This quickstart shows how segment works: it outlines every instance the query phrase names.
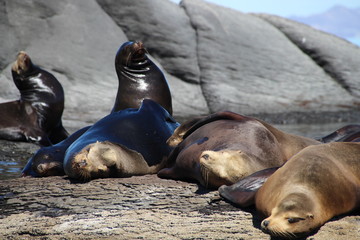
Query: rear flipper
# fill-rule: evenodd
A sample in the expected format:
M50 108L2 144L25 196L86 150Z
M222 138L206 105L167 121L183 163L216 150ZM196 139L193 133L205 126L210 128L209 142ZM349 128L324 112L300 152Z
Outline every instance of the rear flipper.
M254 173L242 179L234 184L229 186L223 185L218 189L221 196L227 200L241 207L249 207L255 203L255 195L258 190L265 182L279 167L275 167L273 168L265 169Z

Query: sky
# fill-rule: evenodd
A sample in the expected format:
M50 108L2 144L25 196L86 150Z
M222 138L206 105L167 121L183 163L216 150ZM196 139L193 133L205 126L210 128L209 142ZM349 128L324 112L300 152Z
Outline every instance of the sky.
M360 7L360 0L294 0L207 0L205 1L210 2L227 7L232 8L245 13L251 12L256 13L268 13L278 15L283 17L298 16L307 16L324 12L325 11L336 5L341 5L346 7L353 8ZM179 3L179 0L171 0L174 2Z

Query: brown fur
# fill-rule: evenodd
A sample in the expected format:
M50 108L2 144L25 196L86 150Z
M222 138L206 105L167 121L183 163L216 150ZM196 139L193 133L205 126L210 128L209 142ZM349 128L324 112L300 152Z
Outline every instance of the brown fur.
M229 112L221 112L205 118L201 120L195 119L193 128L179 126L180 131L175 131L175 134L169 139L175 139L180 142L170 155L168 161L168 167L159 171L158 176L163 178L184 179L192 179L196 180L206 187L213 188L217 188L222 185L229 185L255 172L263 169L282 165L286 160L306 146L320 143L314 140L285 133L261 121Z
M319 227L334 216L345 213L359 207L360 199L360 143L330 143L328 144L310 146L301 151L293 157L282 167L273 174L258 191L255 198L256 206L258 211L267 217L261 224L263 231L276 236L294 237L299 235L308 233Z

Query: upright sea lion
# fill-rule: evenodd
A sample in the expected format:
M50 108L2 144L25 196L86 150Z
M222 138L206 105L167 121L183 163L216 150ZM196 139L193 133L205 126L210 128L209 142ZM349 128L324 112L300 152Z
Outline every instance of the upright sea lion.
M54 145L41 148L28 160L28 162L22 171L22 176L26 176L41 177L51 176L64 175L65 174L64 170L63 165L64 158L67 148L85 132L91 127L87 126L77 131L61 142Z
M256 194L255 199L256 209L267 218L261 222L261 227L263 231L275 236L295 237L310 233L318 228L333 217L342 214L347 213L360 207L360 143L344 142L331 143L307 147L294 156L273 174L268 179Z
M150 99L156 102L166 109L172 115L172 99L167 81L162 71L151 59L142 42L125 42L117 52L115 60L115 66L119 82L116 100L112 111L122 110L128 108L139 108L143 99Z
M57 143L65 139L68 135L67 131L63 128L61 119L64 107L64 94L62 86L54 76L50 73L33 64L30 58L25 52L21 51L18 55L16 60L12 66L12 74L14 82L20 93L20 99L16 101L8 102L0 104L0 138L8 140L37 142L43 145L49 145Z
M222 185L230 185L247 176L257 171L264 169L281 165L292 156L308 145L319 144L316 140L285 133L277 129L266 123L254 118L244 116L231 112L220 112L201 119L190 120L190 122L184 123L184 127L180 126L178 131L169 139L179 143L169 156L167 163L167 167L158 172L158 176L163 178L182 179L191 179L196 180L205 187L212 188L216 188Z
M172 149L165 142L171 135L175 129L179 125L163 107L151 100L145 99L139 109L127 109L112 113L97 122L79 138L69 146L66 152L64 162L64 169L66 174L71 178L81 178L87 180L94 178L105 177L123 177L155 173L163 166L165 158Z

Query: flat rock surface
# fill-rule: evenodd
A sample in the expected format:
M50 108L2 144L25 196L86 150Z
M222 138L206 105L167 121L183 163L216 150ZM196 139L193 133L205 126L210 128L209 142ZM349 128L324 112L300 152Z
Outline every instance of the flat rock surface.
M215 201L220 198L217 191L208 191L193 183L161 179L154 175L126 178L99 179L84 183L71 181L65 177L31 178L20 178L1 181L0 190L0 239L132 239L272 239L258 228L260 221L251 208L247 211L243 211L222 200ZM327 223L314 235L307 239L359 239L360 233L360 216L347 216Z

